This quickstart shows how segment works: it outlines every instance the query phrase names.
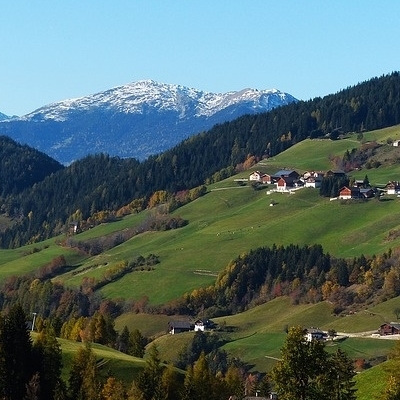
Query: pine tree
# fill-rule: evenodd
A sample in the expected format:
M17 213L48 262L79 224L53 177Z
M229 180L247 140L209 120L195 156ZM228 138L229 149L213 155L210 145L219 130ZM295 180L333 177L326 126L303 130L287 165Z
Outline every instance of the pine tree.
M48 399L54 398L55 392L61 380L62 360L62 354L60 344L59 344L55 335L54 329L51 325L44 328L39 334L33 346L35 369L39 372L41 392L41 397Z
M355 383L354 379L355 373L353 363L342 350L338 349L331 357L330 362L331 366L332 390L331 394L335 393L332 399L342 400L340 399L352 400L356 400L356 394Z
M148 400L163 400L162 379L162 368L158 349L156 345L151 345L145 367L137 379L133 383L130 393L130 397L133 399Z
M0 319L0 397L11 400L21 400L25 395L27 386L34 373L32 359L32 344L30 336L26 323L26 316L19 304L17 304L10 309L8 314Z
M280 399L285 400L297 399L302 400L331 400L329 390L331 388L326 386L326 381L325 370L328 365L327 354L324 350L324 346L322 342L315 340L307 341L305 337L305 330L299 326L290 328L284 345L281 350L282 358L276 365L272 371L272 376Z
M121 333L118 335L117 340L117 349L122 352L124 353L128 353L129 347L129 343L130 333L127 326L125 325Z
M102 390L101 391L101 399L104 400L124 400L127 398L125 390L123 385L122 382L113 377L109 377L103 386Z
M70 372L69 381L69 398L76 400L96 400L98 397L97 393L98 391L98 378L96 368L96 360L93 351L88 343L87 343L78 350L73 360Z
M161 380L162 392L164 395L164 400L175 400L180 398L180 394L182 387L182 380L178 373L170 363L163 371Z
M134 329L130 334L129 339L129 344L128 353L133 356L143 358L145 351L146 340L145 338L138 329Z
M244 395L245 390L243 373L236 367L234 366L230 366L225 376L225 382L230 396L235 396L239 398Z

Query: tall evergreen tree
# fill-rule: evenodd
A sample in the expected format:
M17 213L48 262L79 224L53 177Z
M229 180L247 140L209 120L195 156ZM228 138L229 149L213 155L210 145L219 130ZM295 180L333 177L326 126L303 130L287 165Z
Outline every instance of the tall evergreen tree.
M332 385L332 389L331 393L335 395L330 398L337 400L356 400L356 394L355 383L354 379L355 373L353 363L342 350L338 349L330 358L331 372Z
M129 346L129 342L130 334L128 327L125 325L123 329L119 335L118 334L116 346L118 350L124 353L128 353Z
M21 400L25 395L27 386L33 375L32 344L30 334L27 328L27 319L21 305L17 304L10 309L9 313L0 319L0 397L9 400Z
M325 372L328 366L328 356L324 349L324 344L316 340L308 341L305 337L305 330L299 326L290 328L284 345L281 351L282 358L273 369L272 376L280 399L285 400L290 400L294 399L303 400L331 400L330 386L327 382L328 378Z
M33 346L35 370L39 372L41 398L46 399L51 399L55 397L56 388L60 385L61 378L62 362L62 354L60 345L57 340L55 334L54 329L51 325L45 327L39 334Z
M224 379L227 387L227 390L230 396L239 398L244 395L245 391L244 379L243 374L238 368L234 366L230 366L226 374Z
M98 378L96 368L96 361L94 353L89 344L85 343L77 352L73 360L70 372L69 381L69 396L71 400L97 400L99 387Z
M141 333L138 329L134 329L131 333L130 331L129 340L129 342L128 353L133 356L142 358L143 357L145 353L146 339Z
M127 397L124 387L121 381L120 381L113 377L109 377L103 386L101 392L101 399L104 400L125 400Z
M163 367L162 367L158 349L156 345L151 345L145 367L137 379L133 383L130 396L132 399L149 400L163 400L164 398L162 384L162 377Z

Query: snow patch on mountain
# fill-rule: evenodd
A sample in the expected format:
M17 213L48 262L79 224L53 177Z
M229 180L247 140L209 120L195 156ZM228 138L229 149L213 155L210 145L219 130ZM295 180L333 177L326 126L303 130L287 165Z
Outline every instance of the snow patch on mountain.
M237 92L219 93L205 92L184 86L159 83L152 80L144 80L117 87L93 95L61 101L44 106L22 117L21 120L52 120L60 122L66 120L75 112L82 112L99 109L116 113L135 114L146 114L146 110L156 110L160 112L167 112L172 111L178 113L180 119L195 117L209 117L230 106L240 103L252 102L252 108L264 111L295 100L292 96L274 89L269 90L245 89Z

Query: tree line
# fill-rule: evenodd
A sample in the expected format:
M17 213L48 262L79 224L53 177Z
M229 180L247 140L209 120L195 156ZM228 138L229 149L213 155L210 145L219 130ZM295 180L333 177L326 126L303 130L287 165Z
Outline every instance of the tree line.
M170 150L141 162L133 159L120 159L102 154L87 157L46 176L43 180L34 184L27 183L17 192L9 184L3 191L3 201L2 212L16 219L16 223L0 234L0 247L18 247L29 242L39 241L61 232L71 215L80 209L83 220L102 210L117 210L136 199L149 199L153 193L162 190L174 193L202 185L221 171L220 176L230 175L251 156L256 160L275 155L307 137L324 137L337 138L339 132L361 132L393 125L400 123L400 76L397 71L324 97L290 104L262 114L243 116L233 121L217 125L207 132L203 132L184 141ZM26 167L21 165L19 171Z
M306 303L314 303L324 300L331 302L335 315L351 310L355 311L363 307L367 301L381 302L400 295L400 250L391 250L378 256L365 257L364 255L350 259L336 258L324 252L322 246L317 244L302 246L292 244L287 246L277 246L257 248L239 256L228 264L218 276L215 285L197 289L162 307L170 307L177 312L195 315L199 313L211 317L234 314L266 302L280 296L289 296L293 304ZM351 285L357 290L350 290Z
M3 282L0 288L0 308L5 310L19 302L26 312L37 312L44 318L58 319L57 327L72 318L91 317L97 310L115 317L123 312L130 311L172 315L177 314L196 316L201 315L208 318L240 312L280 296L289 296L293 303L315 303L325 299L332 304L334 313L338 314L361 308L368 301L384 301L400 295L400 250L390 250L385 253L366 257L362 255L350 259L336 258L325 252L320 244L300 246L292 244L287 246L260 247L243 254L232 260L218 276L214 285L197 289L165 304L153 305L145 298L127 300L117 299L103 299L98 289L108 283L136 270L144 271L154 269L158 262L158 256L151 254L146 257L141 256L104 269L103 274L95 279L83 278L79 289L64 287L61 283L51 279L54 275L69 268L62 256L57 257L50 263L27 275L10 277ZM399 233L395 230L390 232L385 240L390 240Z

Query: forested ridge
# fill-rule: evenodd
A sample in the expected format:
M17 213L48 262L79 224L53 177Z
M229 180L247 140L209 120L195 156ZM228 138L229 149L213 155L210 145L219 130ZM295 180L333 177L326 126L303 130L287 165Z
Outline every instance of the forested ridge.
M27 146L23 146L18 144L10 138L4 136L0 136L0 198L17 194L41 181L46 177L64 168L61 164L44 154Z
M340 132L357 132L382 128L400 123L400 73L394 73L373 79L325 97L291 104L266 113L243 116L231 122L217 125L210 130L191 137L169 151L140 162L133 159L122 159L101 155L89 156L48 176L44 180L32 186L24 186L19 193L9 189L4 193L2 211L19 221L0 235L0 246L4 248L14 247L48 238L62 231L68 219L78 210L84 219L101 210L116 210L135 199L148 197L157 190L165 190L171 193L201 185L217 174L219 178L228 176L251 155L259 159L277 154L307 137L329 137L335 140Z

